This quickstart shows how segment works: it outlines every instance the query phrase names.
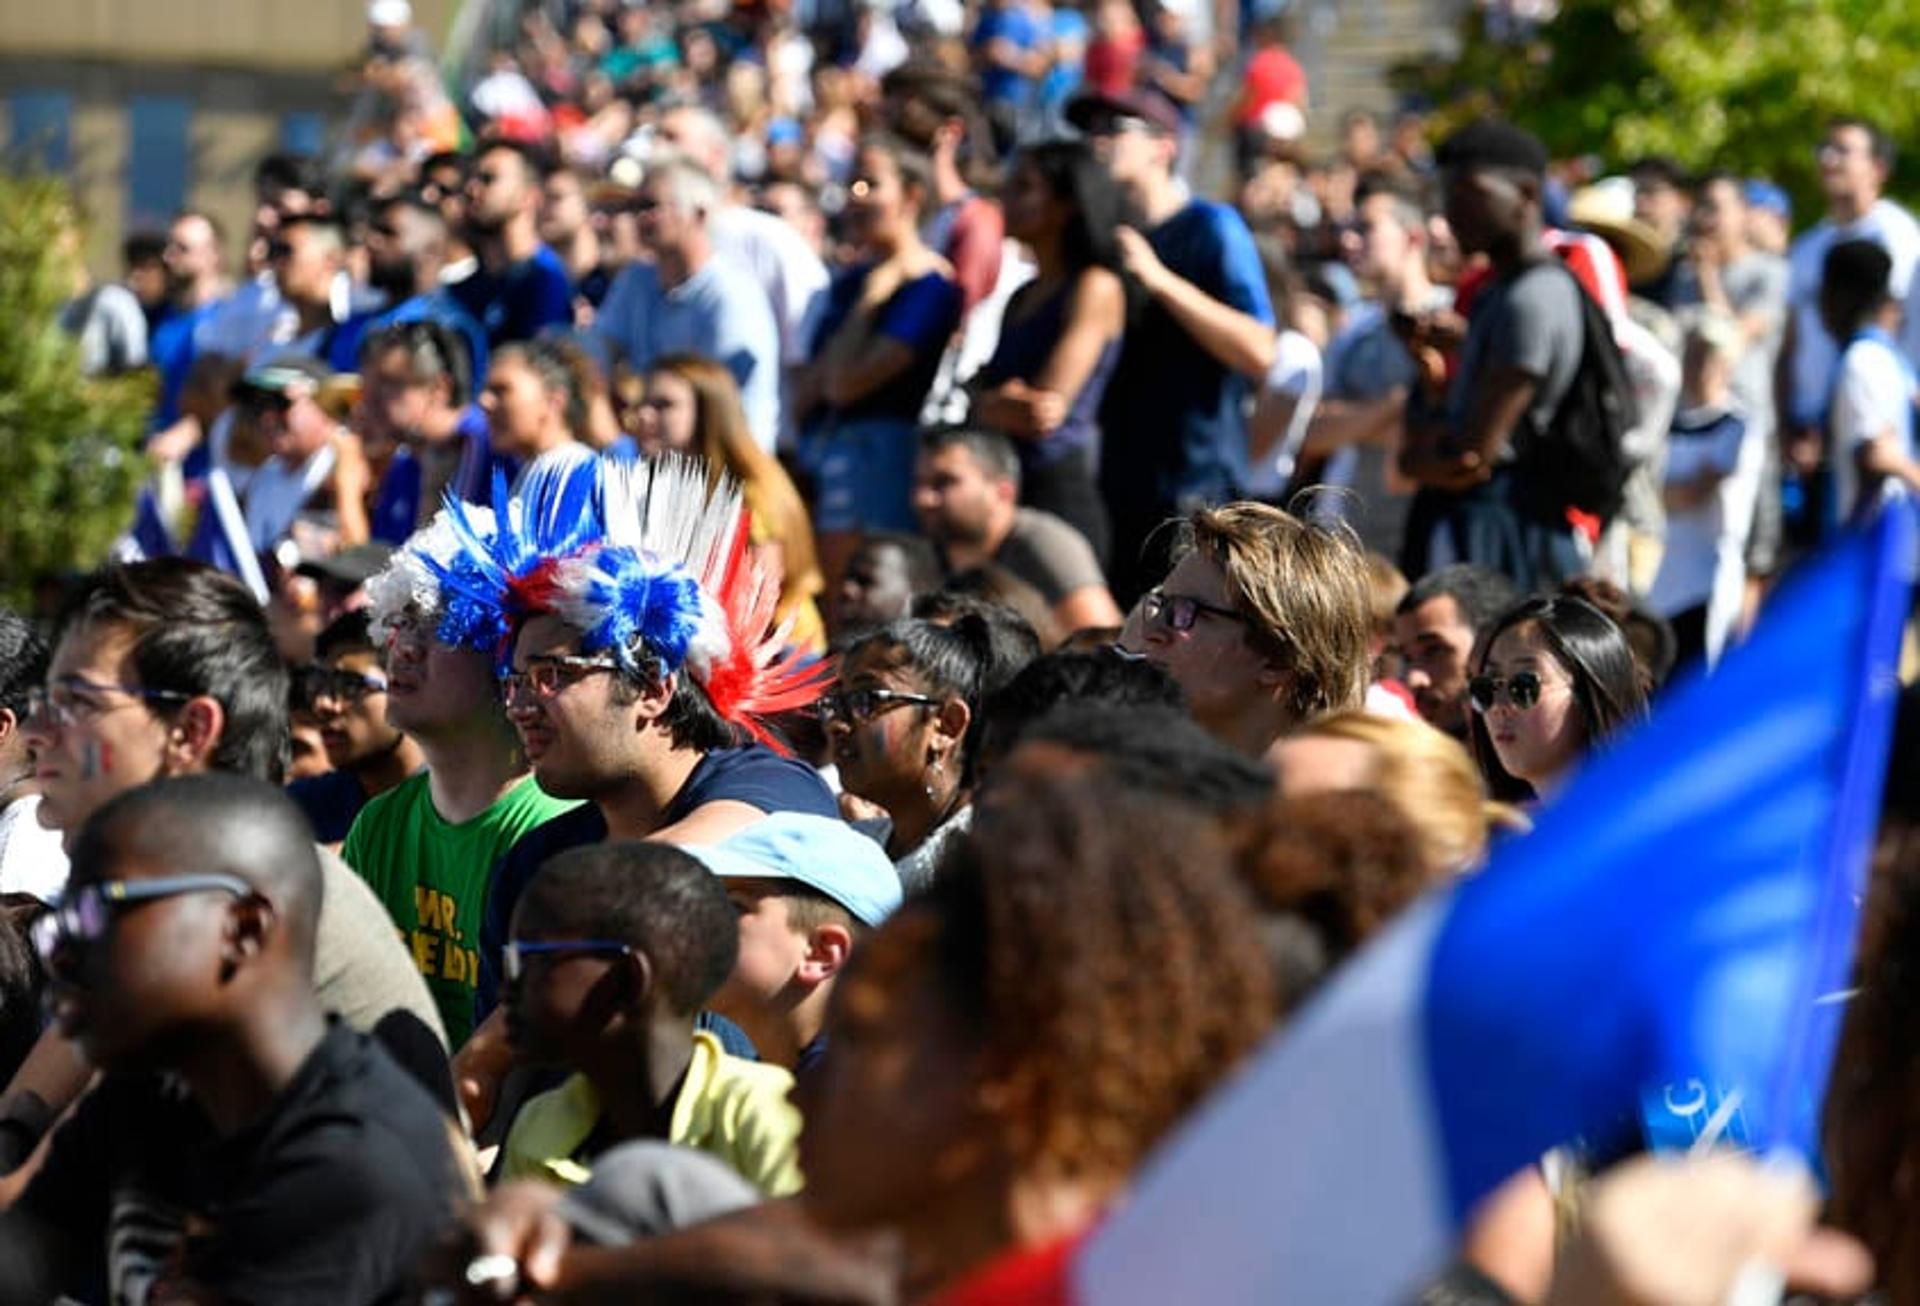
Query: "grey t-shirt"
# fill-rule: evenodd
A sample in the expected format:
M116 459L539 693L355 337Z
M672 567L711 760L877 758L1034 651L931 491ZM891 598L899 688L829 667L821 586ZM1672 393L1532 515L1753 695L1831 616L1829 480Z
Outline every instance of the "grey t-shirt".
M1447 414L1456 431L1464 428L1476 405L1479 386L1498 369L1512 365L1540 382L1527 413L1533 431L1545 431L1577 376L1583 345L1583 311L1578 296L1584 293L1566 268L1550 257L1484 289L1475 303L1458 373L1448 397ZM1511 447L1498 452L1497 461L1510 462L1515 453Z
M1721 276L1724 293L1733 312L1742 317L1756 313L1767 313L1772 328L1745 350L1736 367L1730 386L1750 429L1769 433L1773 429L1774 403L1773 373L1784 330L1790 273L1785 259L1756 250L1724 267ZM1695 267L1689 261L1676 274L1673 299L1676 307L1696 306L1703 303Z
M1080 532L1059 518L1040 510L1019 507L1016 511L1014 526L996 554L993 562L1038 591L1049 605L1055 605L1077 590L1106 583L1090 544Z

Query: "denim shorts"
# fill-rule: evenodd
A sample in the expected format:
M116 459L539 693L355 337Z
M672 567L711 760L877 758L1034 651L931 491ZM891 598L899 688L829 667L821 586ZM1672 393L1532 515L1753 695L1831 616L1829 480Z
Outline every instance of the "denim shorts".
M814 480L815 492L813 523L817 532L917 531L918 525L911 502L918 443L914 423L884 417L834 425L812 437L803 453L803 460Z

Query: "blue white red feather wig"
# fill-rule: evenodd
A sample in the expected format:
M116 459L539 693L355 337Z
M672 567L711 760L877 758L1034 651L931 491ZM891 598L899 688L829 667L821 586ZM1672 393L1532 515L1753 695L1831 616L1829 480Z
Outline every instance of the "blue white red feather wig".
M497 486L495 516L501 527L490 539L466 528L463 511L448 505L463 550L453 563L434 568L449 599L485 614L504 654L516 625L534 615L554 614L579 631L582 653L611 652L630 675L688 675L700 686L720 718L779 748L763 718L814 702L832 678L826 664L790 656L786 628L770 628L779 597L779 577L753 559L748 549L748 520L738 484L727 477L712 485L704 462L676 454L629 464L595 460L592 485L525 485L510 498Z

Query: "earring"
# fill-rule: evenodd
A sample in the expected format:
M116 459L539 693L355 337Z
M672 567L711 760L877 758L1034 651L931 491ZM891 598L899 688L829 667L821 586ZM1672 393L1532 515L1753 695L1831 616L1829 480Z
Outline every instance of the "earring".
M942 774L944 759L936 756L929 770L928 779L924 786L924 791L929 801L934 802L938 801L935 780Z

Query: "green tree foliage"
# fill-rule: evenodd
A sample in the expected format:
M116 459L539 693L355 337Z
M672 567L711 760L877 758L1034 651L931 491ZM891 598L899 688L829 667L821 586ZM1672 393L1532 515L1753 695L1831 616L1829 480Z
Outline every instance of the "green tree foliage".
M51 579L96 565L126 526L145 465L138 448L154 387L146 375L110 380L84 379L76 346L57 326L57 314L74 289L74 253L62 236L72 222L73 204L64 184L46 177L0 174L0 599L30 611L37 588Z
M1494 109L1538 133L1558 158L1597 153L1612 167L1653 152L1671 155L1692 168L1727 167L1745 175L1771 177L1789 189L1802 218L1821 211L1814 152L1826 121L1854 114L1881 123L1903 147L1920 144L1920 0L1562 0L1559 15L1525 40L1493 40L1476 5L1467 17L1461 54L1453 63L1403 68L1401 85L1430 96L1449 121ZM1894 192L1920 196L1920 157L1895 176Z

